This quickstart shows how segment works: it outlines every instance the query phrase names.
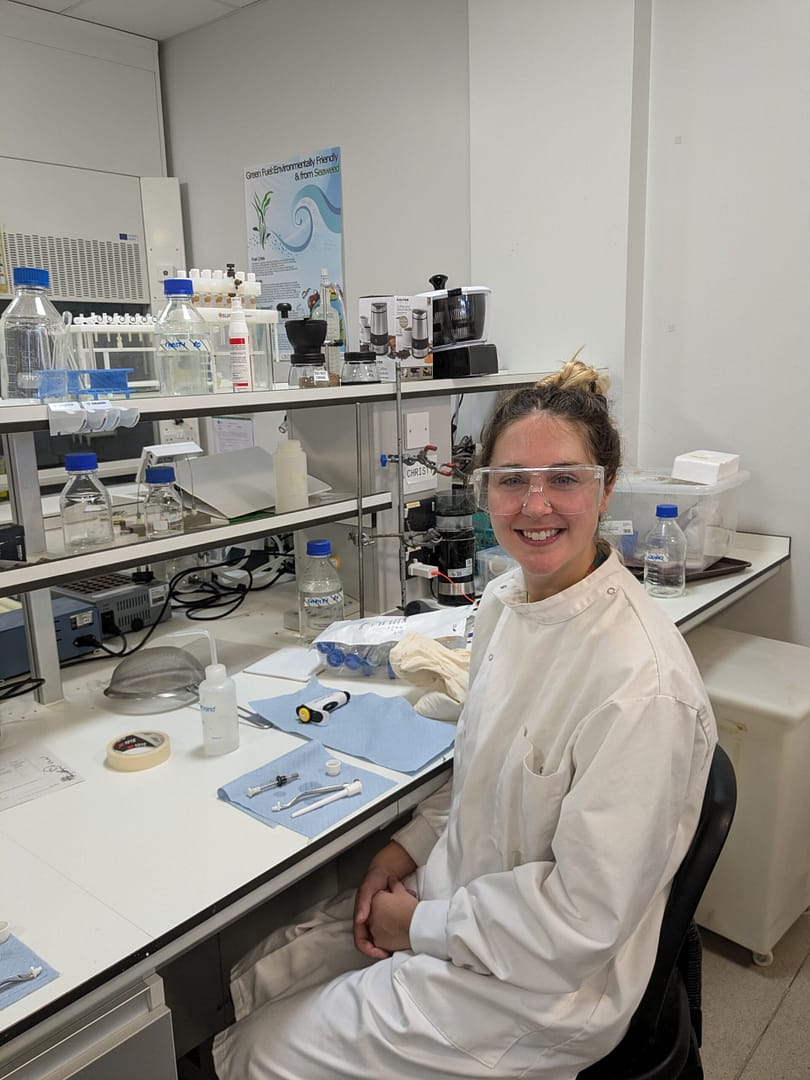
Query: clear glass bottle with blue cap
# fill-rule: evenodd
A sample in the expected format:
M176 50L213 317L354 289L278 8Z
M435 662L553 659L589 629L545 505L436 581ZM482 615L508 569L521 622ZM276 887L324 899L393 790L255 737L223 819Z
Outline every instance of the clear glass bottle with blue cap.
M311 540L307 542L305 564L297 573L298 589L299 628L302 639L310 642L334 622L344 619L344 594L340 575L331 558L331 545L329 540Z
M184 530L183 503L175 484L175 471L172 465L148 466L145 473L145 479L148 489L144 505L144 520L145 534L148 539L182 534Z
M156 373L162 396L190 396L212 392L214 388L209 327L192 303L193 284L190 278L169 278L164 280L165 306L158 316L155 326Z
M60 494L59 501L65 549L69 553L112 545L114 538L110 497L108 492L97 476L98 468L96 453L91 452L65 454L65 468L69 476L68 481Z
M64 400L67 396L67 370L70 353L68 331L60 315L49 299L50 275L46 269L17 267L11 272L15 295L0 319L0 397L12 399L50 398Z
M645 538L644 557L644 585L649 595L660 598L671 598L683 595L685 586L687 539L677 520L679 508L673 504L659 504L656 508L656 522Z

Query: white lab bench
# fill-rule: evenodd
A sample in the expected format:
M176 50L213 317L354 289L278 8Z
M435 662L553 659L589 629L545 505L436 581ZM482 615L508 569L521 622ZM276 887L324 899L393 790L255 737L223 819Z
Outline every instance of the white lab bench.
M0 1011L0 1077L19 1079L74 1076L89 1080L112 1075L128 1080L127 1063L134 1058L140 1075L159 1080L175 1076L170 1014L165 1005L158 970L303 879L326 867L337 855L392 823L443 782L450 769L450 753L414 776L376 769L398 781L395 787L327 833L311 840L281 826L270 828L217 798L217 787L295 748L296 736L241 724L239 750L215 759L202 755L199 711L189 707L151 717L131 717L112 712L103 694L115 661L77 666L65 680L66 701L48 706L20 700L4 706L2 748L40 742L77 772L84 782L3 811L0 817L0 918L8 920L11 932L60 972L60 976ZM789 538L739 534L733 556L752 562L749 570L689 585L686 597L661 602L681 630L689 630L766 581L790 555ZM215 633L223 662L235 676L240 702L290 692L299 684L245 673L241 669L289 641L279 617L249 604L219 623L183 623L183 630L206 626ZM104 765L107 742L124 732L151 727L169 733L173 750L167 762L141 773L117 773ZM386 695L403 693L402 683L363 681L363 687ZM177 618L160 630L178 629Z

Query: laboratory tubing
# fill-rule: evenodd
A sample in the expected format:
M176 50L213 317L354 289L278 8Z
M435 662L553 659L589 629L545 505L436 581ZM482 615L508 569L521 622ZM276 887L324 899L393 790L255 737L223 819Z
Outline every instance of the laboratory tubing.
M681 596L685 590L685 577L687 538L677 522L678 508L672 504L659 504L656 508L656 523L646 536L644 547L644 585L651 597L668 598Z
M156 372L162 396L183 396L210 393L213 387L209 326L191 303L194 287L190 278L172 278L164 280L164 291L167 302L155 323ZM202 276L199 282L201 293L204 288Z
M104 486L97 478L97 455L91 452L65 454L65 468L69 477L59 497L59 502L65 548L68 553L112 545L114 537L110 497Z
M239 726L238 711L235 682L227 676L225 665L214 662L205 668L205 677L199 686L199 705L202 718L203 744L204 753L209 756L217 756L236 750L239 745Z
M145 480L148 490L144 506L144 520L145 534L148 539L182 534L184 530L183 502L175 485L175 469L170 465L146 467Z
M248 328L240 296L231 297L231 314L228 327L228 333L231 368L231 379L234 392L243 392L252 390L249 336Z
M67 399L67 369L70 365L70 339L67 327L46 294L51 283L48 270L16 267L13 271L14 296L0 319L0 352L3 356L0 371L0 395L4 398L50 398L63 400Z
M325 721L330 713L348 703L351 695L347 691L337 690L309 702L296 707L296 715L301 723L321 723Z
M276 513L283 513L308 507L307 459L299 440L285 439L279 443L273 454L273 468L275 493L274 506Z
M305 563L298 574L298 598L300 634L304 641L311 641L334 622L344 620L344 594L340 575L331 560L331 543L327 540L312 540L307 542Z

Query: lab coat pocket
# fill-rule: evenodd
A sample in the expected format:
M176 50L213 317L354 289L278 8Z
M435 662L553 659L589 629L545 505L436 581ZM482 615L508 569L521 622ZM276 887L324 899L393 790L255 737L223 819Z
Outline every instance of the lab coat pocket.
M552 857L551 844L558 822L562 799L570 784L570 771L567 767L550 774L543 773L543 757L530 740L525 726L512 743L501 770L496 788L492 838L501 853L507 870L527 862L546 860Z

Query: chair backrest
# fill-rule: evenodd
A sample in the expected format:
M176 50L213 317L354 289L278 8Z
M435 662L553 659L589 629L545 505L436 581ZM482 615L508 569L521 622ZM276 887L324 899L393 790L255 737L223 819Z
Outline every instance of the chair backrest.
M631 1029L653 1031L657 1023L668 983L677 962L678 956L704 890L725 842L734 817L737 793L736 780L732 764L719 743L715 749L697 828L689 848L674 878L665 909L653 971L643 998L632 1020Z

